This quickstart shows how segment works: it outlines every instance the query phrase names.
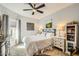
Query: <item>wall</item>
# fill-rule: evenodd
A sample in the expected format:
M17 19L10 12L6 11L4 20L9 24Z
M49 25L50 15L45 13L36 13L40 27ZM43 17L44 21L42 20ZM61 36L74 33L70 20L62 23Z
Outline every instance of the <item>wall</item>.
M53 28L56 28L60 25L64 25L69 22L74 20L79 21L79 4L75 3L77 4L71 4L73 5L69 6L68 7L58 11L58 12L55 13L43 18L38 22L45 28L45 24L51 21L52 18Z
M21 20L21 29L22 39L25 35L26 37L36 34L37 30L37 27L36 26L38 22L34 20L34 21L31 19L28 18L26 19ZM27 29L26 25L27 27L26 23L29 22L34 23L35 27L35 31L27 31Z
M55 13L43 18L38 22L41 24L43 24L41 25L45 27L45 24L51 21L51 17L52 18L53 26L53 28L57 28L57 26L61 24L64 25L69 22L74 20L79 21L79 4L75 3L77 4L71 4L73 5L69 6L68 7L58 11L58 12Z
M45 24L50 21L51 17L52 19L52 21L54 25L61 24L61 23L64 24L62 23L66 24L68 22L75 20L79 21L79 4L75 3L77 4L74 4L70 6L68 6L68 7L58 11L59 12L57 12L46 17L41 19L39 23Z
M36 33L37 32L36 29L37 31L36 24L38 23L37 19L36 19L25 17L14 12L10 10L5 7L4 8L1 4L0 7L0 15L5 14L7 14L9 16L9 20L21 20L21 38L22 40L24 36L30 36ZM35 23L35 30L33 31L27 31L26 28L26 24L27 22L31 22ZM9 23L10 23L10 22L9 21Z
M56 29L57 25L62 24L66 24L66 23L71 21L74 20L79 20L79 4L73 4L73 5L63 9L57 12L46 17L41 19L40 21L39 19L39 23L37 19L33 19L26 17L22 17L24 16L19 15L16 13L10 10L9 10L1 5L0 6L0 16L1 14L5 14L9 15L10 18L15 19L20 19L21 21L21 38L25 37L23 36L31 36L31 35L36 33L40 24L41 26L45 27L45 24L51 21L51 17L52 18L53 26L54 29L55 27ZM31 22L35 23L35 31L27 31L26 28L26 22ZM27 34L28 34L29 35L27 35Z

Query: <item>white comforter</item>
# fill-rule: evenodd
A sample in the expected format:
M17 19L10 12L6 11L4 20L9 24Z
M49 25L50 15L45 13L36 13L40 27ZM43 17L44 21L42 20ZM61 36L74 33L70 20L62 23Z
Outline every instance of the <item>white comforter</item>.
M24 38L24 40L23 41L26 48L26 55L28 55L28 56L32 55L37 51L40 49L42 49L52 44L52 37L47 37L43 35L38 35L40 34L36 35L37 36L34 35L30 37Z

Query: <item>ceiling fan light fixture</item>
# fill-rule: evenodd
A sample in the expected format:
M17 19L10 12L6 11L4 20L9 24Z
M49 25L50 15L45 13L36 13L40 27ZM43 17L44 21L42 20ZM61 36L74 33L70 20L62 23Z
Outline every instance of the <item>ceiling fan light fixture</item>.
M34 10L33 8L33 12L36 12L35 8Z
M23 9L23 11L33 10L31 11L33 11L32 14L33 16L35 13L36 12L43 14L44 12L38 9L45 7L45 4L42 4L36 7L37 4L28 3L32 9Z

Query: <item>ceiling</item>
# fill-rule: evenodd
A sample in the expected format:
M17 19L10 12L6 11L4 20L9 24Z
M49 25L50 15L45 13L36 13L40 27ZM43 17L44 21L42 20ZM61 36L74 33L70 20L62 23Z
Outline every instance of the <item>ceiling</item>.
M0 5L2 5L7 8L14 12L15 12L23 16L37 19L40 19L54 13L58 11L71 5L73 4L69 3L47 3L46 2L45 7L44 7L39 10L45 11L43 12L45 13L41 14L37 12L33 15L32 16L32 11L23 11L23 9L30 9L31 7L26 3L3 3ZM39 5L38 3L37 6Z

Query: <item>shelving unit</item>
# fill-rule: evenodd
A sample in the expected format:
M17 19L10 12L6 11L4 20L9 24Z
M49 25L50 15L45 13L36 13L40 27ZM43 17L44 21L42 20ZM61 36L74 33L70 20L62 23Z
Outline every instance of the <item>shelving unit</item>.
M67 33L66 38L66 53L70 54L69 55L75 50L78 48L79 48L79 43L78 45L79 41L79 35L78 37L79 31L79 25L77 24L70 24L66 26L66 35Z
M74 41L75 39L75 26L74 25L72 26L67 26L67 40L70 41Z

